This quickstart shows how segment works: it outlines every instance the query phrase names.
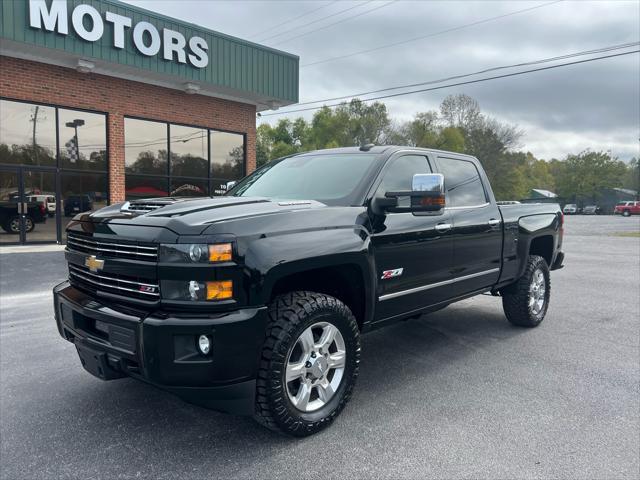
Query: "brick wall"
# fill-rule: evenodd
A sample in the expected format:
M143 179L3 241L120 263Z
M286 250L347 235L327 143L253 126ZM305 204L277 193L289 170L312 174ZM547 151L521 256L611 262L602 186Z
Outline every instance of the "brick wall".
M124 167L124 116L130 115L156 120L180 123L247 134L246 143L247 172L253 171L256 165L255 152L256 133L255 106L201 95L189 95L180 91L91 73L84 74L72 69L8 57L0 56L0 96L10 98L52 104L64 107L79 108L107 112L110 170L110 197L112 202L123 201L125 196Z

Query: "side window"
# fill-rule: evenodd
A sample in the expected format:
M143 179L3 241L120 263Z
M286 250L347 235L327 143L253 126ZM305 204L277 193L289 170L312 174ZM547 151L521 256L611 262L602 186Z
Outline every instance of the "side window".
M438 157L438 162L441 172L444 176L445 188L447 192L449 206L456 207L473 206L485 204L487 200L486 194L480 178L479 172L473 163L465 160Z
M426 157L421 155L404 155L391 160L386 169L384 175L375 196L383 197L385 192L396 191L410 191L412 188L413 175L418 174L431 173L432 170ZM410 197L402 197L398 199L398 206L409 206L410 202Z

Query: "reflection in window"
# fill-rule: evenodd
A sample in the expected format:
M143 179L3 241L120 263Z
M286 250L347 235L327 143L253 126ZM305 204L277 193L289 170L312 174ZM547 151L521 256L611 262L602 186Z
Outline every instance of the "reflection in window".
M169 196L192 196L199 197L208 195L207 179L202 179L186 178L172 177Z
M175 125L170 125L171 176L185 176L207 178L208 163L207 154L207 149L208 141L206 129L193 128Z
M127 174L132 173L152 174L167 175L167 125L164 123L125 118L125 169Z
M56 159L55 108L5 100L0 100L0 163L10 164L41 165L56 166Z
M445 186L450 204L454 207L471 206L475 206L483 204L487 201L486 195L477 169L473 163L468 161L449 158L439 158L438 162L444 177Z
M167 196L167 177L139 176L127 174L125 178L125 195L127 200Z
M106 122L105 115L65 109L60 108L58 112L59 122L60 159L62 168L98 171L107 171Z
M211 166L212 188L212 194L222 194L227 190L221 187L228 182L239 180L245 176L245 165L244 136L239 134L211 131Z
M61 187L63 212L65 216L71 216L80 212L93 211L101 208L107 205L107 194L108 188L105 175L88 173L84 174L77 174L62 174L61 179Z

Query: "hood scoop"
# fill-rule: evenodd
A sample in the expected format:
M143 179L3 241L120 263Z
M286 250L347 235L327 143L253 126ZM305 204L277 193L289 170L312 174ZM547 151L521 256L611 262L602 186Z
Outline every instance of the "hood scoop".
M178 199L170 197L165 198L161 198L129 201L127 201L121 206L120 211L122 213L132 215L140 215L145 214L178 202L188 200L186 199Z

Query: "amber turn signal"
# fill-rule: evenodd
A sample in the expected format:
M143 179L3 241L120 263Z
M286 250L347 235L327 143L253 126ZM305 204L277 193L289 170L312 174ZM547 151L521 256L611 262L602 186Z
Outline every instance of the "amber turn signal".
M225 243L223 244L214 244L208 246L209 256L209 262L226 262L232 260L232 243Z
M218 281L206 282L206 300L224 300L233 298L233 282L230 280L226 280L224 281Z

